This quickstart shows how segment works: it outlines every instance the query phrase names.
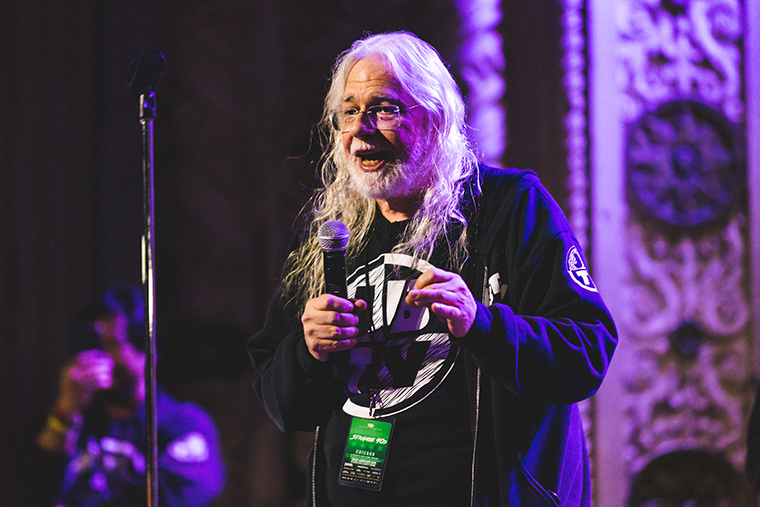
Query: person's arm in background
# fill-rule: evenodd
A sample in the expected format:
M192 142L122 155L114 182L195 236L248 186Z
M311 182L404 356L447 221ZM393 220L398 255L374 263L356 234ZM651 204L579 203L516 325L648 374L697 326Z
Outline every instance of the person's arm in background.
M100 350L90 350L81 352L65 365L61 372L59 382L59 392L42 428L36 436L36 445L26 457L25 469L36 476L34 491L29 491L30 502L37 504L49 503L56 495L63 479L66 466L75 450L76 444L83 421L82 413L92 401L95 390L111 387L113 362L109 356Z

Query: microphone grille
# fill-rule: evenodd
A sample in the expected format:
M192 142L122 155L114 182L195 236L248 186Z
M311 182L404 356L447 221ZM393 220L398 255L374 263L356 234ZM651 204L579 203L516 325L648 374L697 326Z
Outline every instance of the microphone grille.
M334 251L343 250L347 247L350 235L349 231L346 225L340 221L336 220L328 220L321 225L318 231L318 241L322 249L326 251Z

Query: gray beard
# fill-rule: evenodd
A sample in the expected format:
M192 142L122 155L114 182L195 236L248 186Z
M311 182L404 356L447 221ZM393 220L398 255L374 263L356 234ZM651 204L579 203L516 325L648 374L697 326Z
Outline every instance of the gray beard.
M420 143L415 143L406 162L396 160L381 171L366 173L357 168L353 162L348 164L352 186L356 191L367 198L385 200L413 195L419 191L427 182L427 176L429 169L424 163L424 154Z

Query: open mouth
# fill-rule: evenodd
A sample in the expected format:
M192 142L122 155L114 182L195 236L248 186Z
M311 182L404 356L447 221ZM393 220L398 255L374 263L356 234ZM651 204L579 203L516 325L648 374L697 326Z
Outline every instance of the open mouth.
M357 158L361 161L361 165L364 169L373 170L379 167L382 163L391 159L392 155L390 151L382 150L373 152L359 153L356 154Z

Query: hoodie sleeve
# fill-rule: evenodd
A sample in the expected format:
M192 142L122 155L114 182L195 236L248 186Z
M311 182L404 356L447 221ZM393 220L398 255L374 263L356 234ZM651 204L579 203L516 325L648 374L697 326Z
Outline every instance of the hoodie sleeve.
M296 315L279 286L270 304L264 327L247 341L247 349L255 369L254 388L266 411L283 432L311 431L329 418L332 409L341 405L344 400L343 390L333 378L331 366L315 359L308 351L300 322L300 315Z
M561 209L540 184L534 184L522 193L506 213L496 218L501 224L488 264L490 305L479 304L475 323L462 342L484 372L527 401L549 405L563 405L573 403L592 395L598 389L607 370L617 341L614 323L595 286L580 247Z

